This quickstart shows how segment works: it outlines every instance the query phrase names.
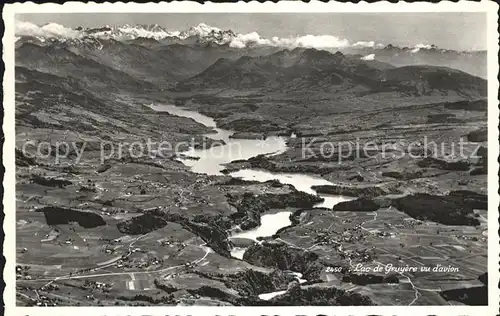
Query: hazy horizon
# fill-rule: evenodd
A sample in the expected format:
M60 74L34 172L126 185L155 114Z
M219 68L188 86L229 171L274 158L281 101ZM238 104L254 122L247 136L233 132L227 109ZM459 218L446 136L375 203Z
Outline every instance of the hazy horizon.
M304 35L333 35L347 39L352 42L361 41L375 41L381 43L402 46L413 46L419 44L433 44L442 48L460 50L485 50L487 46L485 13L442 13L431 12L427 13L264 13L127 13L41 13L19 14L15 18L21 21L33 23L39 25L52 22L73 28L78 26L87 27L96 27L104 25L139 24L157 24L169 30L183 30L200 23L205 23L211 26L223 29L230 29L238 33L245 33L256 32L265 37L270 38L274 36L285 37Z

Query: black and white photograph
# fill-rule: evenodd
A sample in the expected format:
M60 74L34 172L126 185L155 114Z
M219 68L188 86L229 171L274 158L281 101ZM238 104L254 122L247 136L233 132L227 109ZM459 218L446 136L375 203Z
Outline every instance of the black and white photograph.
M13 306L34 308L31 313L52 315L46 307L198 307L224 307L343 306L384 306L469 308L498 306L498 131L497 72L498 35L485 9L459 11L459 2L449 12L412 10L383 12L289 11L274 9L234 12L204 12L202 5L192 12L172 12L174 4L164 3L161 10L122 12L118 3L114 12L79 10L12 12L3 41L11 46L3 56L10 78L4 77L6 123L4 152L13 158L4 162L6 173L6 225L10 225L12 248L3 250L10 269Z

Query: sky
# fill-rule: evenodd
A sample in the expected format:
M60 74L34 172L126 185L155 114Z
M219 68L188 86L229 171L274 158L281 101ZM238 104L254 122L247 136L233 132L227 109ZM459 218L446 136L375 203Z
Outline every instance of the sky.
M53 22L69 27L96 27L104 25L139 24L158 24L170 30L185 30L191 26L203 23L223 29L230 29L238 33L244 33L257 32L262 36L269 38L274 36L283 37L289 37L307 35L332 35L345 38L352 42L363 41L370 41L401 46L414 46L418 44L434 44L441 48L460 50L479 50L486 49L487 44L486 35L486 13L456 13L430 12L428 13L280 13L142 13L61 13L18 14L15 19L40 25Z

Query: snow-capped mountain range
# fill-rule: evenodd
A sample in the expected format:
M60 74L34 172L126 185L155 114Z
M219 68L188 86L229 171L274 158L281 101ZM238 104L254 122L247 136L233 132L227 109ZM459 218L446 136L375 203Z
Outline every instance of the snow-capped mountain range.
M283 49L310 48L332 52L341 51L346 54L357 55L359 59L367 61L378 61L391 64L395 66L416 65L426 65L443 66L461 70L486 79L487 72L486 51L459 51L444 49L428 44L416 44L410 47L401 47L390 44L384 44L373 40L352 42L345 38L332 35L301 35L293 37L276 37L266 38L255 32L244 34L218 28L202 23L184 30L169 30L159 25L107 25L95 28L69 28L59 24L51 23L39 26L29 22L17 21L15 29L16 47L29 43L41 46L61 47L79 54L88 54L92 55L101 50L111 49L118 44L134 44L154 51L167 49L167 47L175 48L175 44L195 49L200 55L207 45L212 47L206 53L214 55L208 59L232 56L252 55L252 56L269 54Z
M100 39L124 41L142 38L160 41L182 41L194 38L197 42L225 45L235 48L243 48L251 46L270 46L288 48L294 48L298 47L324 49L336 49L341 50L371 48L376 49L398 49L415 53L423 50L448 51L429 44L416 44L415 46L402 48L391 45L387 45L373 41L363 41L351 42L347 39L331 35L307 35L284 38L280 37L264 38L256 32L244 34L234 32L230 30L225 30L202 23L182 31L170 31L159 25L136 25L104 26L97 28L69 28L59 24L51 23L39 26L29 22L16 21L15 38L28 36L33 37L41 42L50 41L70 41L75 43L79 40Z

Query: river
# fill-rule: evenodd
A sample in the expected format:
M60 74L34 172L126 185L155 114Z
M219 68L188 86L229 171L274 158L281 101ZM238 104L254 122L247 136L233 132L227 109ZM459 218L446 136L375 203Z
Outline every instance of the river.
M214 132L203 135L212 139L225 141L225 145L202 149L191 149L182 154L198 159L179 158L185 165L190 166L193 172L202 174L215 175L221 175L225 164L235 160L246 159L260 155L269 155L283 153L287 148L285 137L273 136L263 139L242 139L230 138L235 132L218 128L214 119L194 111L171 105L150 105L155 111L164 112L174 115L191 118L201 124L213 128ZM277 180L282 183L293 185L297 190L307 193L321 196L325 200L314 206L331 208L337 203L351 199L343 196L332 196L318 193L310 187L317 185L332 185L334 184L320 177L312 175L295 173L272 173L264 170L245 169L230 173L232 177L262 182L270 180ZM281 228L291 225L289 217L292 212L284 211L271 214L263 214L261 218L261 225L253 229L235 233L230 237L250 239L256 241L258 237L271 236ZM245 248L234 248L232 252L233 257L242 259Z

